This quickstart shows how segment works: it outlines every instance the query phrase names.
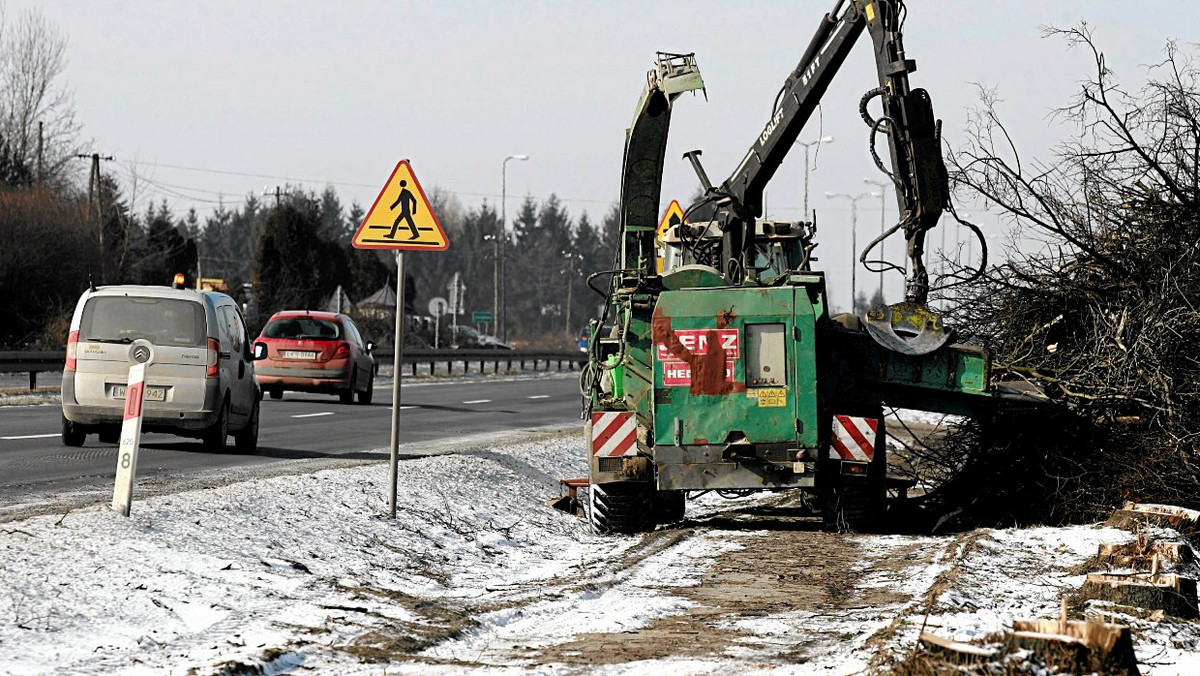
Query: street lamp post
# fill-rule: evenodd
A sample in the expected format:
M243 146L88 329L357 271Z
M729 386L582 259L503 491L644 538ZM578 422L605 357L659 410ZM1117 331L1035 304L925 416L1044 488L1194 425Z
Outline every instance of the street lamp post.
M849 199L851 203L852 224L851 231L852 236L851 251L851 272L852 276L851 285L851 312L856 312L857 293L856 278L856 256L857 252L856 223L857 202L861 199L869 197L876 197L880 194L875 192L864 193L857 195L851 195L844 193L825 192L825 196L830 199L840 198L843 199Z
M484 241L492 241L493 245L493 288L494 292L492 318L489 326L491 334L498 336L499 334L497 322L499 315L500 282L499 267L499 248L500 232L483 236Z
M969 266L973 265L973 251L974 233L967 228L966 251L966 265ZM956 215L964 221L973 217L973 213L963 213ZM959 229L963 229L960 224Z
M566 329L566 333L570 338L573 334L570 317L571 317L572 293L575 271L575 261L582 261L582 255L578 253L563 251L560 253L567 258L568 266L566 283L567 287L567 296L565 317Z
M879 250L879 260L886 260L884 249L884 243L882 238L886 228L886 194L885 189L892 184L885 182L872 180L864 177L863 182L876 187L880 198L881 218ZM881 264L879 274L879 294L881 298L883 297L884 275L883 265Z
M810 147L833 142L834 138L831 136L824 136L815 141L807 142L798 142L794 143L803 147L805 152L804 176L803 213L802 220L809 218L808 202L809 182L810 160Z
M963 231L967 230L968 235L966 240L965 263L968 267L972 265L972 251L973 234L970 230L963 227L960 222L955 224L955 245L956 249L955 258L955 262L956 268L965 264L961 261L962 247L961 235ZM973 217L973 214L969 212L958 212L954 215L959 219L965 221Z
M496 258L500 272L493 274L500 278L500 283L496 284L496 290L501 296L500 311L498 328L502 331L501 340L507 342L507 323L506 318L507 296L506 252L501 241L507 242L506 209L506 170L507 162L511 160L529 160L528 154L514 154L505 158L502 163L502 184L501 217L496 245ZM494 313L496 309L494 305ZM494 319L498 318L494 315Z

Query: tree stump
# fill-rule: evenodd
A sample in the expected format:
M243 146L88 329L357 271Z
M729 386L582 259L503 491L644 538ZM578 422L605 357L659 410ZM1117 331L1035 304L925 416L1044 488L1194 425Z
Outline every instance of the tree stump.
M989 648L969 643L956 641L922 631L919 636L919 641L923 649L931 655L945 662L949 662L956 665L969 665L997 661L1002 655L1002 651L996 648Z
M1089 573L1080 594L1085 598L1101 600L1149 609L1158 609L1167 614L1186 619L1191 619L1200 616L1197 609L1197 587L1194 579L1172 574L1151 574L1141 573L1127 574L1105 573Z
M1127 501L1120 510L1115 510L1105 525L1132 530L1143 525L1174 529L1186 538L1200 535L1200 511L1166 505L1152 504L1137 504Z
M1049 665L1076 673L1097 672L1104 674L1135 676L1139 674L1129 626L1106 623L1090 619L1085 621L1063 620L1014 620L1010 643L1013 647L1031 650Z
M1130 569L1134 571L1150 570L1154 565L1154 559L1177 566L1189 564L1195 559L1194 552L1189 544L1177 542L1149 542L1136 541L1122 544L1103 543L1098 546L1097 564Z

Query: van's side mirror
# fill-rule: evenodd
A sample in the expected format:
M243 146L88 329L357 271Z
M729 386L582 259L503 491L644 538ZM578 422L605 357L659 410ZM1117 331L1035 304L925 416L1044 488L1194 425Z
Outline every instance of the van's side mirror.
M376 348L376 344L372 341L367 341L365 346L368 353L372 353Z
M262 342L255 342L253 346L253 360L258 361L267 358L268 354L268 348L266 344Z

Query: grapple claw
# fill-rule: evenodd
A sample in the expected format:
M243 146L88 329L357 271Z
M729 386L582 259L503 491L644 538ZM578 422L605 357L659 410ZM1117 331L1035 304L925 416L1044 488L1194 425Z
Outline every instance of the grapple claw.
M874 306L866 312L863 322L869 334L881 346L899 353L913 356L931 353L949 342L954 336L953 329L946 328L937 314L924 304L906 301L888 306L884 305Z

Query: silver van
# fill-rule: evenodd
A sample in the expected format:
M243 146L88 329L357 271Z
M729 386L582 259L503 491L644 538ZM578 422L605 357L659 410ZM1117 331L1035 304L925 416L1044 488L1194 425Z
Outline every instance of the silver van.
M79 299L70 325L62 386L62 442L68 446L83 446L88 433L96 433L102 442L117 442L122 422L129 369L135 362L147 362L143 412L143 430L200 438L208 450L225 451L228 436L233 434L237 451L252 454L257 448L261 391L255 380L252 348L241 312L233 299L223 293L154 286L119 285L89 289Z

